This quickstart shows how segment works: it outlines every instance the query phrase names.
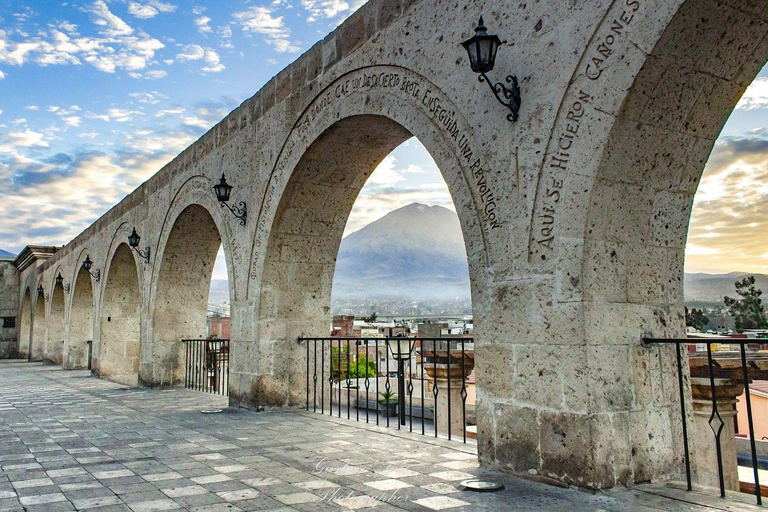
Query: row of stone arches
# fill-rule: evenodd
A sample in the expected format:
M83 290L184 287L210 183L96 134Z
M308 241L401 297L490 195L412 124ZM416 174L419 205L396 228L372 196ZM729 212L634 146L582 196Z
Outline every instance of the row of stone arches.
M125 241L130 228L125 223L118 228L106 257L102 260L86 249L81 250L74 267L56 266L50 274L52 283L42 278L25 286L20 311L20 355L32 361L41 361L71 369L91 368L102 377L126 384L172 385L183 379L183 351L179 347L181 338L205 337L207 333L207 302L212 270L221 242L220 231L209 209L199 204L187 203L170 221L165 243L155 256L154 269L132 250ZM81 265L86 256L90 256L100 271L99 280ZM152 273L151 299L147 301L141 285L146 273ZM61 284L54 280L57 275L63 275Z

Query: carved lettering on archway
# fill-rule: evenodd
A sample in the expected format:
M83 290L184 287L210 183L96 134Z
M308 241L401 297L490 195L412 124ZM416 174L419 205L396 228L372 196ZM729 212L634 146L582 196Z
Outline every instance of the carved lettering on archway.
M393 66L376 66L353 71L338 79L317 96L296 123L280 155L268 182L258 220L250 278L255 280L258 276L258 263L263 256L265 243L268 239L277 195L287 185L289 164L295 160L295 152L300 140L310 137L311 128L316 120L327 114L340 111L342 104L354 95L384 92L409 101L423 110L444 133L445 138L453 142L453 151L469 174L465 176L480 209L480 218L484 220L483 231L484 242L488 247L491 232L503 225L503 219L498 209L493 184L488 177L495 175L483 160L473 144L472 135L466 123L459 116L444 92L423 77L407 69Z
M581 164L573 164L576 154L582 157L590 152L590 144L587 108L598 109L591 91L603 87L604 72L615 62L622 59L621 45L632 44L626 40L626 30L631 26L642 0L615 0L602 24L597 27L590 43L586 48L575 74L561 104L540 173L531 220L529 247L529 262L547 261L553 253L557 235L558 219L569 175L579 174Z

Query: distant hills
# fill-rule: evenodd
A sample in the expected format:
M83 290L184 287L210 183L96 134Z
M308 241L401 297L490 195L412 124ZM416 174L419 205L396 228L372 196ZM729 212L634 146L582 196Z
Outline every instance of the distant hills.
M16 255L7 251L0 249L0 258L15 258Z
M457 213L443 207L412 203L388 214L344 238L338 252L333 291L333 301L358 300L399 297L407 300L470 299L468 267L463 238ZM749 275L756 275L757 287L763 290L768 304L768 275L733 272L726 274L686 273L684 277L685 303L697 302L722 303L724 295L735 296L735 282ZM228 300L227 280L213 280L210 303L220 304Z
M768 298L768 275L760 274L753 274L741 272L732 272L727 274L722 274L686 273L684 277L684 293L686 302L715 302L722 303L724 296L736 297L735 288L734 283L750 275L754 275L756 279L756 287L764 291L764 297Z
M442 207L413 203L393 211L343 239L338 252L333 290L333 300L360 298L385 297L400 297L418 300L448 298L470 298L468 263L461 230L457 213Z

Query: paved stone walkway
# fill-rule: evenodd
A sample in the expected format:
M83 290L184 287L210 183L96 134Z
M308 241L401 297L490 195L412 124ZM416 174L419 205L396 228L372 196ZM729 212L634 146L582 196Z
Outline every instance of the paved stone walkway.
M256 412L226 409L226 398L179 389L163 390L126 387L92 377L84 371L63 371L55 367L11 361L0 361L0 511L135 511L190 510L200 512L252 510L293 511L357 510L372 507L376 511L476 510L480 511L529 510L566 511L755 510L748 497L736 503L659 485L596 494L550 486L478 468L471 446L347 422L298 411ZM504 483L506 490L496 493L476 493L460 490L458 482L478 474ZM222 414L200 414L202 409L225 407Z

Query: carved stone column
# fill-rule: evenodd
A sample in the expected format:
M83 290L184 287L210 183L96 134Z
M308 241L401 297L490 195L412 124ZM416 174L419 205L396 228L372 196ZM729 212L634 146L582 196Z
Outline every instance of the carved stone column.
M450 427L451 437L462 437L464 432L463 413L463 403L465 390L464 381L474 368L474 352L466 352L462 355L462 350L450 350L450 370L448 362L448 352L439 350L435 352L424 352L424 355L430 358L435 357L431 362L424 363L425 371L437 389L437 395L435 403L435 424L439 436L447 436L449 423Z
M736 398L744 392L743 382L735 379L715 378L716 414L713 415L713 403L709 377L691 377L693 416L690 421L689 439L690 443L692 472L697 483L715 487L719 487L717 447L715 434L719 431L720 447L725 489L739 491L739 484L734 422L736 411Z

